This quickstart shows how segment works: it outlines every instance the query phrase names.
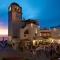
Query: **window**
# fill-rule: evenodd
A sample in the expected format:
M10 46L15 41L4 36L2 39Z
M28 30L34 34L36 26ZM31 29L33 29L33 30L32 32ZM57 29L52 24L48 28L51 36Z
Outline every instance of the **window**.
M35 35L36 36L37 36L36 32Z
M33 27L33 23L31 23L31 27Z
M25 34L29 34L28 30L27 30L23 33Z
M24 34L24 37L26 37L26 34Z

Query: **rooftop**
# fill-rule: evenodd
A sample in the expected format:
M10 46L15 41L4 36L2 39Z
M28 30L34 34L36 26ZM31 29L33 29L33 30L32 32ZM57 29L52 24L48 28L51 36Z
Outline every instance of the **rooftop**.
M27 23L27 24L32 23L36 24L37 26L38 24L39 23L35 20L30 19L23 21Z

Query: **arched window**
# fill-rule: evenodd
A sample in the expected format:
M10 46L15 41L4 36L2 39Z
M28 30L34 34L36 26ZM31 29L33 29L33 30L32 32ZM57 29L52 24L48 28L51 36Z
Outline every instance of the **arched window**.
M29 34L29 31L27 30L23 33L25 34Z

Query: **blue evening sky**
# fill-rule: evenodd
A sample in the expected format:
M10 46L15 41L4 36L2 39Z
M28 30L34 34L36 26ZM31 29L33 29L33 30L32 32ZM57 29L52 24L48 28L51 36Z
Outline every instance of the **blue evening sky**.
M60 25L60 0L0 0L0 26L4 26L4 27L8 26L8 7L12 2L16 2L17 3L22 7L23 13L23 18L27 19L32 18L30 19L35 19L39 21L41 27L48 27L53 26Z

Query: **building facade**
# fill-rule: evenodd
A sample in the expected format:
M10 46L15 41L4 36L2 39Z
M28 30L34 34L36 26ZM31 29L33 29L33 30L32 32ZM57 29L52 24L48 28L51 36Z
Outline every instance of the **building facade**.
M26 46L28 44L32 42L34 41L32 40L36 40L39 36L39 32L40 32L38 27L38 23L34 20L29 19L25 21L25 27L20 29L20 39L23 43L24 41Z

